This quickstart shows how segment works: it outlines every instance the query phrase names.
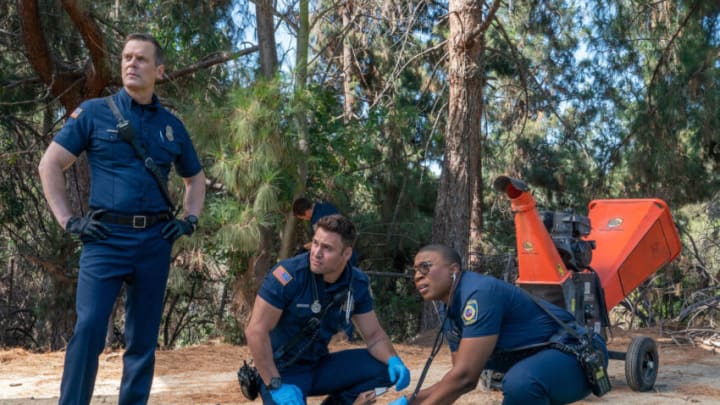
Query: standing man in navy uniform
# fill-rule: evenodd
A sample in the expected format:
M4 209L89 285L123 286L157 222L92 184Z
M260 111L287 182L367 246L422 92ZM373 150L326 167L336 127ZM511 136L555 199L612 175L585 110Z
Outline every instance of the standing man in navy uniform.
M109 317L123 283L127 285L125 332L127 345L123 358L123 372L118 404L143 404L148 401L154 370L155 351L172 246L177 237L193 234L205 197L205 177L194 147L181 121L162 106L154 92L155 83L164 73L163 51L158 42L148 34L131 34L126 39L122 53L121 72L123 89L111 96L121 115L132 126L135 139L155 162L166 186L170 169L174 165L185 184L184 214L176 220L169 211L169 204L159 186L129 143L119 138L116 118L104 99L94 99L83 102L73 113L47 149L38 167L45 196L58 223L68 232L79 236L83 243L76 297L77 323L67 348L59 404L90 404L98 365L98 357L104 346ZM89 204L90 210L85 216L74 216L67 198L64 173L84 150L87 154L91 177Z
M360 394L374 388L394 385L398 391L409 385L410 374L394 349L388 336L382 328L374 311L367 275L348 264L356 234L355 226L342 215L334 214L322 218L317 222L310 251L280 262L267 275L256 298L251 319L245 331L249 348L263 383L260 389L264 404L298 405L305 404L305 397L330 394L322 404L352 404ZM329 353L328 346L331 336L353 321L366 342L366 348Z
M502 383L503 405L548 404L564 404L581 400L592 391L577 356L546 345L551 342L572 345L578 343L526 293L516 286L495 278L461 270L461 258L455 250L443 245L429 245L420 249L414 260L414 283L423 299L440 301L440 319L447 317L442 326L451 351L452 367L438 383L418 392L416 397L401 397L391 403L392 405L452 403L463 394L475 389L485 367L505 373ZM542 304L566 324L572 325L575 319L572 314L547 302ZM596 334L593 345L604 351L607 359L605 342ZM585 332L574 324L576 330Z

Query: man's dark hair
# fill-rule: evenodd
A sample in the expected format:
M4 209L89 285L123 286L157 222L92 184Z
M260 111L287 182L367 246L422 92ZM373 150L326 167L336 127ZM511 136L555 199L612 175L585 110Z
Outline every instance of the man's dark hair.
M294 216L301 216L305 214L306 210L311 209L313 205L311 201L303 197L301 197L296 199L293 203L293 212Z
M164 51L159 43L152 35L145 33L130 33L126 38L123 47L131 40L135 40L149 42L153 44L155 48L155 66L164 65Z
M345 247L352 247L354 244L357 237L357 231L355 225L347 218L340 214L333 214L320 218L316 224L316 229L321 228L328 232L333 232L340 235Z
M455 263L458 264L459 268L462 269L462 260L460 256L456 250L452 248L442 244L432 244L422 247L417 253L425 252L429 251L438 253L446 260L451 264Z

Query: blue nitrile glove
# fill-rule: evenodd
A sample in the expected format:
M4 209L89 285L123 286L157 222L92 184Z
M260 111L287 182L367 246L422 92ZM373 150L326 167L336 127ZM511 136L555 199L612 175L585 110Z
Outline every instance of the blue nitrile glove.
M303 395L300 389L296 385L290 384L282 384L279 389L273 390L269 390L272 397L273 401L280 405L305 405Z
M389 403L388 405L408 405L409 403L406 397L405 396L401 396L401 397Z
M396 391L400 391L408 386L410 381L410 372L406 366L403 363L399 356L395 355L388 359L388 371L390 379L395 385Z

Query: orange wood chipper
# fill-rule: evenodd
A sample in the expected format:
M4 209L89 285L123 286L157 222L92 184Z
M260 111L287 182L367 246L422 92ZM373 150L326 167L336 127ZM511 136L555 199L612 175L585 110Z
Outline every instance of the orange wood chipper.
M494 189L505 194L510 200L515 222L518 265L517 285L529 292L574 313L577 321L605 336L609 323L609 311L655 272L678 256L681 249L681 242L667 205L661 199L616 199L594 200L590 202L587 216L578 215L571 211L538 211L536 202L527 185L521 180L501 175L494 182ZM653 388L657 376L659 358L656 344L651 337L637 336L632 339L627 352L609 351L609 359L625 361L625 374L628 385L635 391L647 391Z

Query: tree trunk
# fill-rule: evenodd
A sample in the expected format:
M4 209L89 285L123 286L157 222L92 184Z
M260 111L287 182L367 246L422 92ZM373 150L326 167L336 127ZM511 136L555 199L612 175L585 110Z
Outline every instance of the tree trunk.
M353 54L351 40L352 36L349 26L353 18L353 13L354 7L353 0L347 0L341 7L343 30L346 33L343 40L343 93L344 97L343 100L344 122L348 123L354 118L354 103L355 105L354 89L352 83L354 78L353 59Z
M307 121L307 113L303 99L306 88L307 78L307 64L309 44L309 0L299 0L299 25L297 43L295 85L295 115L298 131L298 150L303 157L309 156L309 133ZM291 211L286 218L282 240L280 258L287 258L294 252L296 237L296 219ZM300 158L298 162L298 177L297 188L294 194L295 198L305 196L308 169L307 158Z
M260 61L262 77L266 80L272 80L277 72L278 64L275 41L273 20L274 10L272 1L268 0L261 0L256 2L256 14L258 30L258 44L260 52ZM272 264L271 255L276 238L272 227L264 225L259 225L259 230L261 236L257 254L251 260L251 264L248 269L248 273L252 274L254 278L253 289L255 293L263 278L270 268ZM254 300L254 293L247 297Z
M272 0L259 0L255 2L257 31L259 51L259 58L262 76L267 79L272 79L277 72L278 63L273 19L274 11Z
M479 121L477 135L478 141L476 159L476 173L472 190L472 198L470 228L468 251L468 268L474 270L480 270L483 251L482 242L483 223L482 218L483 209L482 205L483 201L482 156L482 143L483 137L481 124ZM485 71L482 55L485 48L485 39L483 34L478 39L480 50L480 58L478 58L478 71L482 72ZM481 77L478 100L483 100L483 90L485 83L484 77ZM482 115L483 102L477 103L480 110L477 114Z
M481 50L480 33L475 30L480 27L482 15L480 7L475 0L450 0L449 5L449 17L450 35L448 43L449 63L448 68L449 90L449 111L445 139L445 151L433 226L433 242L442 243L455 248L462 257L467 257L468 249L471 213L478 169L480 146L480 122L482 103L482 73L479 69L478 60Z
M448 76L449 88L449 110L445 138L445 151L433 225L432 241L455 248L468 265L470 249L471 229L473 246L479 245L482 195L481 190L481 117L483 102L482 95L483 77L479 62L484 46L483 36L501 2L496 0L484 14L485 2L473 0L449 0ZM432 308L425 304L422 326L434 325Z

